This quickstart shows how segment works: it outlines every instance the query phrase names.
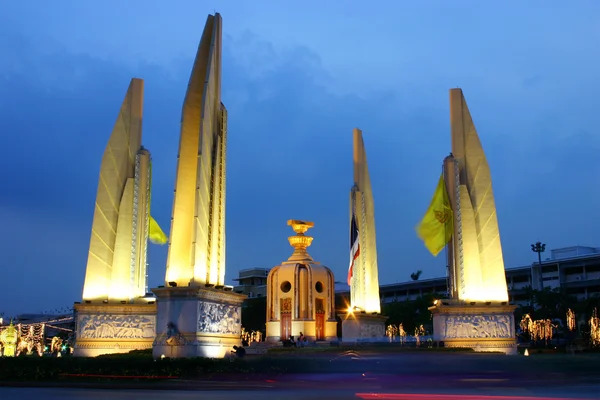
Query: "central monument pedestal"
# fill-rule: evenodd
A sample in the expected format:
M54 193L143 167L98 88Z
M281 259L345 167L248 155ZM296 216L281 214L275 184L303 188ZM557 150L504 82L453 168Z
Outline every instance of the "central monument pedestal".
M233 346L241 344L241 303L246 299L246 295L209 287L188 286L151 289L157 298L157 314L156 337L153 344L153 357L190 358L197 357L222 358L231 351Z
M465 348L470 348L477 352L500 352L510 355L517 355L515 332L514 311L517 306L505 304L505 302L499 303L488 302L484 303L462 303L450 300L438 300L429 309L433 315L433 341L443 342L444 347Z
M381 342L387 340L385 333L385 323L388 317L377 314L376 315L357 312L349 312L346 314L337 315L342 319L342 342Z
M156 321L156 304L143 303L139 304L95 304L90 302L83 304L74 304L76 327L75 345L73 351L73 356L92 357L105 354L127 353L133 350L150 349L154 340Z

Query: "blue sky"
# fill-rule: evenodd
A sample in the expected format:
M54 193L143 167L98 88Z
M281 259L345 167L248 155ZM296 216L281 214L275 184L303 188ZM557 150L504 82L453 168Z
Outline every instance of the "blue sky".
M141 0L89 2L73 0L7 0L0 15L0 260L3 282L0 292L0 310L10 314L66 307L81 298L100 160L131 76L145 79L144 142L154 159L153 214L165 229L169 229L182 101L206 15L216 10L224 16L223 99L229 111L227 234L227 283L244 267L270 267L289 257L287 218L314 220L312 255L332 269L340 281L345 276L348 260L348 193L352 183L352 127L363 129L376 205L380 283L407 281L411 272L423 270L422 279L444 275L445 261L431 257L413 231L425 211L438 179L442 159L449 153L448 88L462 87L491 166L506 267L525 265L536 259L528 244L541 239L551 248L575 245L599 245L600 197L599 79L600 3L593 1L398 1L379 1L377 7L362 1L250 1L176 2ZM150 286L163 283L167 247L152 247L150 254Z

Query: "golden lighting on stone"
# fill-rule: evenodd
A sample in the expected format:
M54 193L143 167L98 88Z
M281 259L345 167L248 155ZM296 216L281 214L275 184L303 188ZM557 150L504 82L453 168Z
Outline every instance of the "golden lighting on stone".
M178 161L170 236L170 241L165 282L175 282L180 286L211 284L217 286L224 284L225 266L225 189L227 122L227 111L221 101L221 60L222 20L220 15L209 16L200 42L189 82L182 113Z
M350 194L350 222L354 213L356 217L356 221L359 234L360 252L354 264L351 285L351 305L354 309L358 308L367 313L381 313L381 307L379 293L378 268L375 221L373 196L368 167L365 147L361 130L354 128L353 136L354 184Z
M517 354L517 345L515 336L514 305L509 305L504 265L490 171L488 163L461 89L456 88L449 91L451 130L451 144L452 152L443 162L444 179L453 213L453 237L446 247L448 260L450 299L438 302L428 309L433 313L433 340L442 341L446 347L462 347L484 352L497 351L512 355Z
M450 89L450 100L452 153L444 162L445 177L454 214L454 236L448 251L451 265L451 282L453 298L468 302L490 301L495 302L508 301L508 295L503 258L490 170L488 163L461 89Z
M150 153L141 147L144 80L133 78L130 84L111 135L102 158L92 228L83 293L83 301L108 300L112 302L126 301L143 296L146 292L146 261L148 226L148 206L150 186Z

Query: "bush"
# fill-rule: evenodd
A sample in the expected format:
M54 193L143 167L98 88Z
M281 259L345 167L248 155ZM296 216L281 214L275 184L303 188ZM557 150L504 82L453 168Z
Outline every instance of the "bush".
M64 381L83 380L88 381L125 380L152 380L173 378L194 379L200 378L207 379L214 375L232 373L250 374L255 373L283 373L291 371L307 371L315 368L313 363L308 360L290 360L261 357L241 360L197 358L191 359L170 359L154 360L151 355L143 352L134 352L127 354L118 354L101 356L94 358L65 357L59 358L33 356L10 358L0 358L0 381L9 382L38 381Z

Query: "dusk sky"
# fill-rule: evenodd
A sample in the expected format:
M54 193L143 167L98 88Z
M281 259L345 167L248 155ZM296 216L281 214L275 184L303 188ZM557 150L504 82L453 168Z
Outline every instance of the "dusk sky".
M455 1L354 1L248 1L54 0L4 0L0 13L0 262L2 274L0 313L41 312L67 307L81 298L101 158L132 76L145 79L143 142L153 156L152 214L168 234L172 207L181 106L207 13L220 12L224 20L222 98L229 112L227 170L227 284L232 284L240 269L275 266L290 255L288 219L314 220L312 256L332 269L338 281L344 281L349 261L348 202L352 179L352 128L362 128L374 192L380 284L409 281L411 271L423 270L421 280L445 275L444 256L432 257L415 234L415 227L425 212L439 178L442 160L450 151L448 89L462 87L491 168L506 268L528 265L536 259L529 244L541 239L549 249L577 245L600 246L600 156L600 79L600 4L597 0ZM167 247L152 245L149 254L151 288L164 283Z

